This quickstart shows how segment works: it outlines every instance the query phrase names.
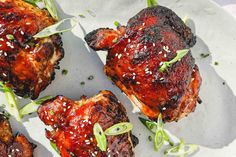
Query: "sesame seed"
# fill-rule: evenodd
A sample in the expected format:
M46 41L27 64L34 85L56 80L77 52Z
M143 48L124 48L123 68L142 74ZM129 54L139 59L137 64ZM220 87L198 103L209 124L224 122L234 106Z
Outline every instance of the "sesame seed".
M7 76L6 73L2 73L2 75L6 77Z
M119 54L117 57L119 60L122 56L122 54Z
M161 51L157 54L162 54L162 51Z
M128 43L132 42L130 41L132 40L128 39Z

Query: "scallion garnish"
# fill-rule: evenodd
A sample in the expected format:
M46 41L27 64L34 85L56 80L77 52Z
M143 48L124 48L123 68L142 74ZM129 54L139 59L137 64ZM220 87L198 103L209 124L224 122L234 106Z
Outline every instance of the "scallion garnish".
M147 0L147 3L148 7L152 7L157 6L157 4L156 0Z
M116 22L115 20L114 25L117 27L121 26L121 25L117 20Z
M198 146L194 144L185 144L183 139L179 140L178 138L178 141L180 141L176 146L171 142L170 137L175 138L177 138L172 135L166 130L164 128L164 124L162 120L162 116L163 115L159 114L157 122L156 122L146 119L139 117L140 121L153 133L155 134L154 143L154 150L159 151L163 145L165 141L168 142L171 147L165 150L164 153L166 155L170 155L175 156L184 157L187 155L189 155L196 151L198 148ZM156 132L153 131L156 130Z
M99 123L95 123L94 127L93 128L93 132L97 142L97 146L99 147L101 151L106 151L107 147L107 143L106 136L102 128Z
M50 143L51 146L59 155L60 153L55 143L51 142Z
M36 112L38 108L41 104L42 103L47 100L52 98L52 96L45 96L35 101L31 100L33 102L31 102L23 107L20 111L20 113L22 116Z
M208 53L202 53L199 55L203 58L206 58L211 55Z
M7 87L3 82L0 82L0 90L5 93L5 96L8 104L7 104L5 108L6 110L10 115L15 117L17 121L19 121L20 122L22 117L21 116L20 112L19 111L18 106L14 93L11 88Z
M131 123L125 122L120 123L116 124L111 127L109 127L109 128L105 130L105 134L109 136L114 135L118 135L126 133L132 130L133 126Z
M158 69L160 70L158 71L163 72L167 70L168 70L169 67L176 62L182 59L189 51L189 49L184 49L182 50L177 50L176 55L177 53L176 57L169 61L163 62L162 66Z
M165 155L175 156L184 157L193 153L198 149L198 146L194 144L185 144L184 140L182 139L181 139L179 144L173 147L166 149L164 152Z
M35 35L34 34L34 38L43 38L48 37L55 34L61 33L72 30L78 23L78 21L76 17L72 17L74 18L70 18L64 19L57 23L48 27L47 27Z
M103 130L99 123L95 123L94 127L93 128L93 132L97 142L97 146L101 149L99 150L106 151L107 145L106 135L109 136L111 136L123 134L128 132L132 130L133 126L131 123L127 122L123 122L116 124L106 129L105 132Z
M41 0L23 0L26 2L35 6L37 6L37 3L43 1Z
M55 6L53 0L43 0L45 6L50 14L55 20L59 20L59 18L56 7Z
M7 34L6 37L8 40L14 40L14 36L11 34Z

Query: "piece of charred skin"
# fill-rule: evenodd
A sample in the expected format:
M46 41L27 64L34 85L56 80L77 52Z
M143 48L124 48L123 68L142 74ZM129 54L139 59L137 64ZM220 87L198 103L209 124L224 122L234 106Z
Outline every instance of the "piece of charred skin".
M165 121L176 121L194 111L198 97L201 79L197 65L195 65L195 61L190 52L179 61L174 64L164 72L160 72L160 68L164 61L169 61L175 57L177 50L188 49L195 45L196 41L196 38L191 31L175 13L169 9L161 6L157 6L144 9L129 20L127 26L119 26L117 30L102 28L96 30L86 35L85 40L92 49L97 50L108 50L108 54L105 67L105 72L115 83L131 100L135 105L139 107L141 111L151 119L156 119L161 112Z
M62 157L90 157L88 156L105 157L111 156L116 157L130 157L134 156L132 139L134 139L130 132L123 134L115 136L107 136L107 151L102 151L97 147L97 143L93 133L93 127L95 123L99 123L104 130L118 123L123 122L128 122L129 120L125 109L121 103L117 99L114 94L109 91L101 91L99 94L91 98L87 99L84 97L79 101L74 101L63 96L58 96L50 100L48 100L41 105L38 111L38 114L40 118L46 125L50 125L53 129L52 131L46 131L46 136L51 142L55 143L60 152Z
M15 136L13 136L12 130L9 122L1 113L0 116L0 156L3 157L33 157L33 150L35 147L35 145L29 142L23 134L18 134Z
M41 39L36 39L32 37L46 27L52 25L56 22L49 14L47 10L42 10L25 2L22 0L0 0L0 80L6 82L8 86L12 88L17 95L22 96L29 96L33 99L36 99L42 90L44 90L51 82L54 78L54 69L59 68L58 65L59 61L63 58L64 52L62 47L62 43L60 35L53 35L49 37Z

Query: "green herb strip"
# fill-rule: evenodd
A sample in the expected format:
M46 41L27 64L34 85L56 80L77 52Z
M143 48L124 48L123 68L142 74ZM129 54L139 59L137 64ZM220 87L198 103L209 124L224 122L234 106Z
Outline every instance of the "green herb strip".
M23 0L26 2L32 5L37 6L37 3L43 1L41 0Z
M95 123L94 127L93 128L93 132L97 142L97 146L99 147L101 151L106 151L107 147L107 142L105 133L104 133L102 128L99 123Z
M45 101L52 98L52 96L45 96L35 101L32 100L32 102L26 105L20 110L20 114L24 116L25 115L30 114L36 112L39 106Z
M59 19L59 18L56 7L55 6L53 0L43 0L45 6L50 14L54 19L58 21Z
M117 27L121 26L120 22L116 21L115 20L114 25Z
M160 72L164 72L164 71L168 70L169 67L176 62L177 62L183 58L189 51L189 49L182 49L184 50L179 50L175 53L177 54L176 57L169 61L165 62L164 61L162 65L159 69Z
M116 124L109 128L105 130L105 134L110 136L114 135L118 135L126 133L132 130L133 129L133 125L131 123L125 122L120 123Z
M57 23L48 27L47 27L35 35L34 34L34 38L45 38L55 34L66 32L72 30L78 23L78 21L76 17L72 17L74 18L70 18L64 19Z
M59 155L60 153L55 143L51 142L50 143L51 146Z
M147 0L147 5L148 7L152 7L157 6L157 4L156 0Z
M14 94L14 93L11 88L7 87L3 82L0 82L0 90L5 93L5 96L8 104L7 105L5 108L6 110L10 115L15 117L17 121L19 121L20 123L22 116L20 114L18 107L19 107L17 103L16 98Z
M196 151L197 151L198 147L197 145L193 144L185 144L184 140L182 138L180 142L177 146L176 146L166 149L164 152L165 155L177 156L181 156L186 157L184 156L190 155Z

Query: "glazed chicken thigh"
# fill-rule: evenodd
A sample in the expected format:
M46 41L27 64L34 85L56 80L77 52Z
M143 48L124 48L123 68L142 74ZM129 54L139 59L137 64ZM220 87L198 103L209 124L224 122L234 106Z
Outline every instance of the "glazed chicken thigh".
M38 114L40 118L46 125L50 125L52 127L52 131L46 131L46 136L51 142L55 143L60 152L61 157L90 157L94 156L99 157L130 157L134 156L132 139L136 139L130 132L124 134L113 136L107 136L107 151L102 151L98 148L96 139L93 133L93 128L95 123L99 123L104 130L118 123L123 122L128 122L129 120L125 109L121 103L117 99L114 94L109 91L102 91L98 94L91 98L87 99L84 97L79 101L74 101L63 96L58 96L54 98L43 103L38 110Z
M22 134L18 134L15 136L13 136L12 130L9 122L4 115L0 114L0 157L33 157L33 150L35 146L35 145L29 142L26 137Z
M178 50L188 49L195 45L196 41L196 37L192 33L190 28L186 26L182 20L171 10L162 6L157 6L144 9L129 20L127 26L118 26L117 30L106 28L101 28L93 31L86 35L85 40L92 49L97 50L107 50L108 52L105 68L105 72L115 83L145 115L152 119L156 119L161 112L165 121L176 121L194 111L197 102L201 79L198 68L190 51L179 61L175 63L165 71L161 71L159 70L163 62L170 61L175 57Z
M49 14L48 11L39 9L39 8L27 3L22 0L0 0L0 80L4 82L13 89L16 94L20 96L29 96L33 99L36 99L41 91L45 89L51 82L54 78L54 68L58 68L58 61L62 59L64 54L62 46L62 42L59 35L53 35L47 38L37 39L32 37L46 27L52 25L56 22Z

